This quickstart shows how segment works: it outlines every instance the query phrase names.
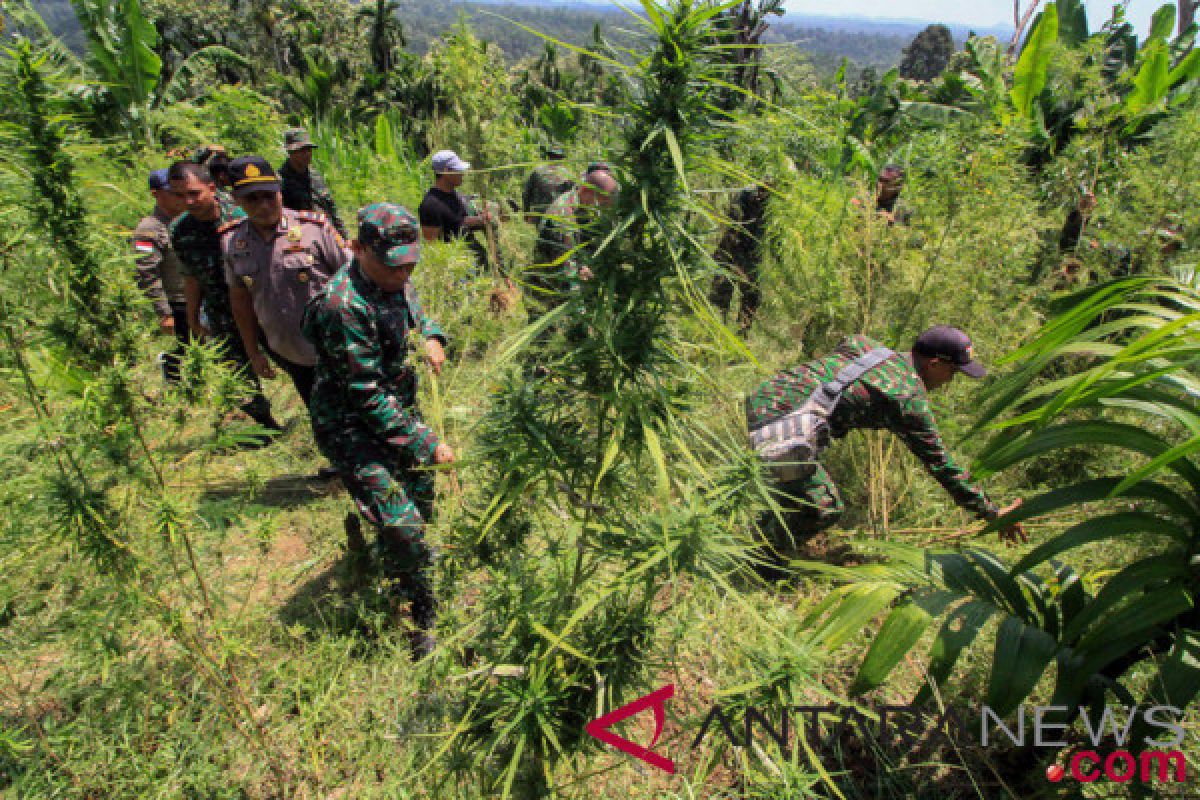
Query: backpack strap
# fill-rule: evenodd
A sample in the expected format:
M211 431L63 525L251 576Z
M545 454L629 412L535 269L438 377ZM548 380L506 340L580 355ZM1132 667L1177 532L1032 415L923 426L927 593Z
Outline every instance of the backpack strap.
M880 347L871 350L860 356L840 370L833 379L820 386L813 396L814 402L827 416L832 413L846 388L872 369L895 355L895 352L888 348Z

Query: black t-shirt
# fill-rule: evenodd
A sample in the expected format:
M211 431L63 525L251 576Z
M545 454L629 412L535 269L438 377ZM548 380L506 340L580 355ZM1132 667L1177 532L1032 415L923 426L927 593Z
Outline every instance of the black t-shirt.
M418 214L421 227L439 227L442 232L442 240L448 242L457 237L466 235L468 231L463 226L463 221L468 215L465 199L456 191L445 192L433 186L427 192L419 206Z

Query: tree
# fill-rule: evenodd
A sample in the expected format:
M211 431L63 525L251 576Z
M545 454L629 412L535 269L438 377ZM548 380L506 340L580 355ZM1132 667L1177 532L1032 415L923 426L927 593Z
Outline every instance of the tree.
M899 73L901 77L924 82L932 81L939 76L948 64L956 49L951 32L946 26L939 24L932 24L916 35L910 44L905 48L899 68Z
M762 50L761 41L769 26L766 18L771 15L780 16L784 15L783 0L744 0L734 4L717 17L714 23L718 39L725 48L724 59L732 69L732 74L724 78L733 86L739 87L752 95L757 94ZM733 92L725 92L723 99L723 107L729 109L741 103L744 96Z
M389 73L397 63L397 50L407 46L403 28L397 17L399 3L394 0L376 0L372 6L361 8L356 15L369 23L368 42L372 65L375 72L381 76L385 83Z

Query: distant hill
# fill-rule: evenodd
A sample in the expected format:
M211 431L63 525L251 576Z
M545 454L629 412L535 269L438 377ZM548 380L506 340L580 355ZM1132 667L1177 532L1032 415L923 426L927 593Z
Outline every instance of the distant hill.
M540 54L544 46L540 38L512 24L509 19L563 41L582 46L591 41L593 28L598 24L614 39L621 39L618 29L632 27L628 13L604 0L569 0L559 3L514 2L510 0L401 0L400 14L411 51L422 55L438 36L459 19L467 19L479 36L499 46L509 58L515 60ZM822 17L790 13L773 21L765 42L776 46L794 45L810 59L819 72L830 74L845 57L857 67L889 68L899 62L903 48L925 24L920 21ZM69 0L37 0L33 3L54 30L75 50L85 46ZM965 39L969 31L959 26L950 26L959 42ZM977 32L1005 36L1005 31L981 30Z

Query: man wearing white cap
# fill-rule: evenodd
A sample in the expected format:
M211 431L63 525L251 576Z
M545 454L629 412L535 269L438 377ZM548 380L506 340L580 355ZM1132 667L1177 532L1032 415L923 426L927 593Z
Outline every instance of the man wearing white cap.
M433 241L439 239L446 242L459 238L466 238L478 255L482 254L481 263L486 263L486 252L472 234L477 230L483 229L490 220L489 212L474 213L467 200L457 189L462 185L464 173L472 166L450 150L441 150L432 156L432 168L435 175L434 186L427 191L418 209L418 214L423 241Z

